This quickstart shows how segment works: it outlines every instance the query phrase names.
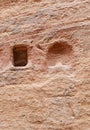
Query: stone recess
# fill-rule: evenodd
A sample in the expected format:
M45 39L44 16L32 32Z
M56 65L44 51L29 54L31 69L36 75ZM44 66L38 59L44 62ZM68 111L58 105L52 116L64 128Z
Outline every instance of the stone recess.
M11 0L0 0L0 130L90 130L90 0Z

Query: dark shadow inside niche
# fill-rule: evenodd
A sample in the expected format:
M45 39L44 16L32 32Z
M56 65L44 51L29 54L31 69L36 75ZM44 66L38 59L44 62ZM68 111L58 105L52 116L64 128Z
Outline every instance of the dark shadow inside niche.
M72 46L67 44L68 43L63 43L65 42L61 43L55 43L49 48L48 53L57 54L64 55L69 54L72 50Z
M65 62L63 63L68 62L69 58L72 54L72 46L70 45L66 42L55 42L57 43L53 43L49 48L47 54L47 63L50 65L54 65L58 62Z
M35 2L41 2L43 0L32 0Z
M20 45L18 46L14 46L13 49L13 65L16 67L22 66L20 67L25 66L26 66L28 61L27 48L28 47Z

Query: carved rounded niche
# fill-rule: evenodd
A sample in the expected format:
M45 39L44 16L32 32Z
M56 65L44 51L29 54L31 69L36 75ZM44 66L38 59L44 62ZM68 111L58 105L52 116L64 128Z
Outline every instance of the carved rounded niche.
M18 46L14 46L13 49L13 65L16 67L22 67L27 65L28 61L27 48L27 46L21 45L16 45Z
M66 63L69 61L72 54L72 46L70 45L66 42L60 41L62 42L56 42L49 46L49 48L47 54L47 64L50 65L54 65L59 62Z

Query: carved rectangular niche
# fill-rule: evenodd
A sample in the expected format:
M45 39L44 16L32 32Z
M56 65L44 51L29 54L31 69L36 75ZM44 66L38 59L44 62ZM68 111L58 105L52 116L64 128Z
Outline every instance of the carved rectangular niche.
M27 47L25 46L15 46L13 49L13 65L17 67L22 66L20 67L25 66L26 66L28 61L27 54Z

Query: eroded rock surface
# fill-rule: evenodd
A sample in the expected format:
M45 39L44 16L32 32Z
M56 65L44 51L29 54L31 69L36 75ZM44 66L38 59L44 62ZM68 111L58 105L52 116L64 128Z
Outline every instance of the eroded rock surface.
M2 0L0 2L0 130L65 130L90 130L90 1L88 0L25 0L27 1L21 0L6 0L2 1Z

